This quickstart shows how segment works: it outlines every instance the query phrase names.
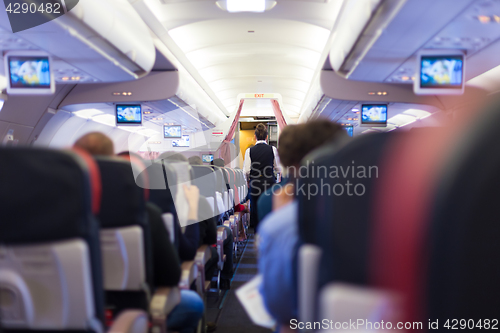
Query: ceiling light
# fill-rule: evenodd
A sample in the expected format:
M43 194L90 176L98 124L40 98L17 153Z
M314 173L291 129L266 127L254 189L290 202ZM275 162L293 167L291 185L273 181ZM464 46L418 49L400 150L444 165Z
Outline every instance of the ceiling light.
M264 12L266 9L266 1L264 0L227 0L226 5L227 3L227 11L231 13L240 12Z
M74 115L81 118L89 119L95 116L104 114L101 110L95 109L83 109L85 110L81 110L73 112L73 116Z
M491 20L492 19L488 16L484 15L480 15L477 17L480 22L484 24L486 24L490 22Z
M359 109L355 108L354 108L350 111L353 111L355 113L359 112Z

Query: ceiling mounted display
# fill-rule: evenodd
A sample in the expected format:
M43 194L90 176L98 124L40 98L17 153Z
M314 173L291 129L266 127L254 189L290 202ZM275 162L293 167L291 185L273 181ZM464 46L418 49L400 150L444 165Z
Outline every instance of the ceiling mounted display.
M459 50L423 50L418 54L417 63L417 69L418 73L414 82L414 90L415 94L424 95L452 95L463 94L464 90L465 57L463 52Z

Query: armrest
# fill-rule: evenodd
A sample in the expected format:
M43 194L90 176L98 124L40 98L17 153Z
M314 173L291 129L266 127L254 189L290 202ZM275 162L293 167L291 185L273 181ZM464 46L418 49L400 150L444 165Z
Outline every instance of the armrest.
M211 253L210 246L203 244L205 245L201 245L198 249L195 258L195 262L200 263L202 263L204 266L211 258Z
M314 320L317 284L317 278L322 250L317 246L309 244L304 244L299 248L298 257L298 300L299 320L305 322Z
M166 324L166 320L168 315L173 309L176 305L180 303L181 298L180 291L178 287L170 287L172 288L163 287L156 290L151 301L149 311L152 318L153 330L158 332L165 333L167 332Z
M196 263L193 261L182 262L181 268L182 272L181 273L181 278L179 284L179 288L182 289L189 290L191 285L194 281L196 278L198 274L198 269Z
M145 311L137 310L128 310L121 313L116 319L111 327L108 331L108 333L148 333L148 317Z
M230 215L230 219L231 229L233 234L233 238L236 243L238 240L238 216L236 215L232 215L231 217Z
M204 285L205 283L205 265L211 257L211 250L209 246L207 245L203 245L198 248L195 259L196 265L197 265L199 274L198 275L197 288L197 292L202 296L205 291Z
M218 265L218 269L222 271L224 263L225 260L223 250L224 245L224 241L227 239L227 235L226 228L219 226L217 229L217 252L219 256Z

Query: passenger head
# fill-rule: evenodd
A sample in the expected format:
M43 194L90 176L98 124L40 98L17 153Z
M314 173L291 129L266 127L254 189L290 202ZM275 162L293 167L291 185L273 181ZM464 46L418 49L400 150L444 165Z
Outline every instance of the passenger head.
M159 157L160 160L165 160L169 162L187 162L188 160L185 156L179 153L175 153L173 154L170 152L163 152Z
M322 145L347 135L341 125L325 119L316 119L303 124L294 125L290 125L284 128L280 135L278 152L280 157L280 161L289 172L290 177L295 178L302 159L309 153Z
M218 158L213 160L213 165L220 167L225 167L225 163L224 159L220 158Z
M81 137L74 143L74 147L76 147L86 151L92 155L99 155L110 156L114 155L114 145L112 141L109 137L102 133L98 132L91 132Z
M203 165L203 163L202 159L198 156L192 156L188 158L188 161L190 165Z
M263 123L259 123L256 127L255 132L255 136L258 141L263 140L267 140L268 132L266 127Z

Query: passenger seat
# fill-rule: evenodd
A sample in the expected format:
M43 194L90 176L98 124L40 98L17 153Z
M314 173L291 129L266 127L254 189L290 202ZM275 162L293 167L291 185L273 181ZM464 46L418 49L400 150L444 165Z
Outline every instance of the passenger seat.
M3 301L0 306L1 324L5 333L34 331L41 332L89 332L100 333L105 331L103 287L99 235L99 225L94 215L99 213L101 186L99 171L94 161L87 154L28 148L0 149L0 193L2 222L0 226L0 292ZM111 328L111 332L131 332L146 333L148 326L148 319L145 311L123 311Z

